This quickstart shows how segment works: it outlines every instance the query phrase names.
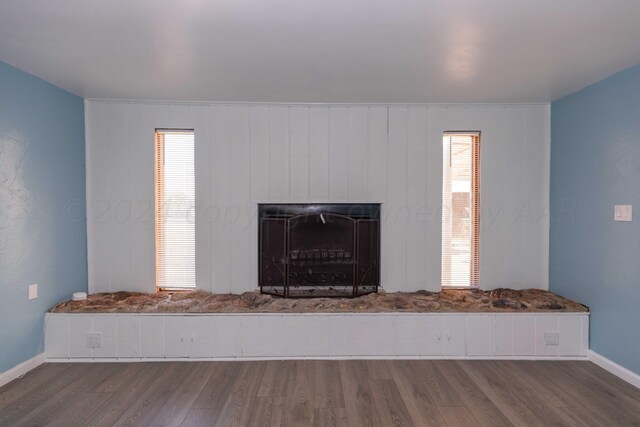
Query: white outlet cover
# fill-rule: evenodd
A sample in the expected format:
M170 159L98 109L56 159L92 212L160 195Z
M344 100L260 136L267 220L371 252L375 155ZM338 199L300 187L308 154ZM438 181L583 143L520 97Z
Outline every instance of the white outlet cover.
M615 205L614 208L614 220L617 221L625 221L627 222L632 221L632 205Z
M545 345L554 346L558 346L559 344L560 336L559 332L545 332L544 335L544 339Z
M102 333L98 332L95 332L91 333L87 333L86 336L86 347L89 348L100 348L101 346L101 339Z
M38 285L36 284L30 284L28 288L28 298L29 300L36 299L38 296Z

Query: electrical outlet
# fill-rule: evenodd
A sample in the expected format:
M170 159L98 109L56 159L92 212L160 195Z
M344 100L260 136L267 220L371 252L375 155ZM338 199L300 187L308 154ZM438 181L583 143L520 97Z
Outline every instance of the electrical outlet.
M553 346L558 346L559 344L560 337L559 332L545 332L544 337L545 346L546 345Z
M28 286L28 298L29 300L36 299L38 296L38 285L36 284L32 284Z
M86 344L87 348L97 348L101 347L101 339L102 333L98 332L93 332L95 333L87 333L86 336Z

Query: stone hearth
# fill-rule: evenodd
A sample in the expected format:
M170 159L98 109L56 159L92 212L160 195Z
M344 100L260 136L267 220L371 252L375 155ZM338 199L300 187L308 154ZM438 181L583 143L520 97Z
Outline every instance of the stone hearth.
M241 294L212 294L202 291L180 292L161 292L154 294L123 292L93 294L85 301L80 302L68 301L60 303L49 311L53 313L332 313L343 313L354 312L365 313L388 312L443 313L463 312L467 313L484 312L589 312L588 308L578 303L547 291L535 289L515 290L501 288L490 291L472 290L446 290L436 293L422 291L409 293L404 292L371 294L352 299L346 298L323 298L285 299L255 292L249 292Z

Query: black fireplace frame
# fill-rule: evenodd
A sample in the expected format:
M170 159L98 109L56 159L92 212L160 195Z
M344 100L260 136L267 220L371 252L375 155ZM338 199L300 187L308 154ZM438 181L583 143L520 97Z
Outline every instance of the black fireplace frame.
M350 203L320 203L304 204L282 203L260 203L258 207L258 280L261 293L288 298L338 297L343 298L351 298L377 292L380 285L380 222L381 204L377 203L354 204ZM303 283L298 276L303 275L312 276L311 269L308 275L300 271L301 266L295 262L304 263L297 258L303 252L310 252L291 248L291 236L296 228L291 226L299 221L317 222L323 213L322 221L342 221L343 225L352 223L352 248L334 249L317 249L322 257L309 262L309 268L313 264L333 271L331 280L320 283L316 280L313 284ZM265 256L265 252L272 255L271 245L263 252L263 235L270 233L269 227L274 227L277 238L269 237L270 242L282 240L281 252L276 256ZM336 271L341 271L343 281L336 279ZM321 256L313 248L314 257ZM348 271L351 264L352 270Z

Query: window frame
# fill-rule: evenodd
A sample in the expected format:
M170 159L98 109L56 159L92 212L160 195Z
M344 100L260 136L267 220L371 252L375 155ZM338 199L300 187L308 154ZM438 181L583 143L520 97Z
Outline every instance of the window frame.
M160 267L162 257L161 252L162 241L161 234L164 233L163 227L164 221L159 220L164 214L164 209L166 205L164 194L164 186L165 146L164 135L169 134L189 134L193 136L194 162L193 168L194 182L194 203L193 207L194 227L194 264L195 262L195 130L187 128L156 128L154 132L154 216L155 225L154 229L155 235L155 287L157 292L164 291L180 292L183 291L187 292L197 289L197 281L195 267L193 272L194 278L193 286L163 286L160 282L161 278Z
M469 286L457 285L444 285L445 274L441 270L441 288L446 289L480 289L480 250L481 228L480 218L481 212L481 150L482 132L478 130L450 130L442 132L443 149L444 147L444 139L449 135L462 135L469 136L473 138L471 145L471 203L471 228ZM441 225L444 228L444 175L445 171L443 169L442 182L442 201L443 199ZM443 243L441 240L441 265L443 264L444 258ZM445 158L443 152L443 162Z

